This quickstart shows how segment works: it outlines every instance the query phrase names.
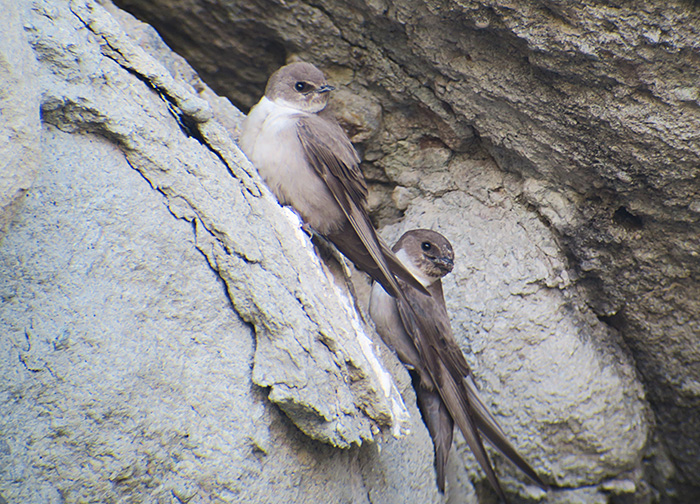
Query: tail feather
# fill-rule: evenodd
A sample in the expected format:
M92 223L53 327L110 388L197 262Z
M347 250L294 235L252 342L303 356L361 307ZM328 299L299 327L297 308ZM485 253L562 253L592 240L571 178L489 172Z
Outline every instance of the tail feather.
M467 396L466 391L456 383L446 368L442 364L441 375L443 379L439 387L440 393L443 398L450 413L458 426L477 461L485 473L488 480L502 501L507 502L505 494L496 475L477 428Z
M418 384L416 388L417 402L426 425L433 441L435 454L435 465L438 487L442 493L445 489L445 469L452 444L454 429L454 423L451 416L439 394L434 390L428 390L425 386Z

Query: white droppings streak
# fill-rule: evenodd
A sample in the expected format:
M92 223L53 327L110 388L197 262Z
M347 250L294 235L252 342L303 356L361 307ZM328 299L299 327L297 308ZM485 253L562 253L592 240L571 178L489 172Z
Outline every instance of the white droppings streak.
M367 335L362 322L352 302L345 292L338 287L328 269L324 268L337 295L351 322L363 354L377 377L385 397L390 399L392 418L392 435L397 438L401 437L410 433L410 415L390 373L384 367L374 350L373 340Z
M318 258L316 254L312 253L309 246L310 242L307 235L302 229L302 221L298 214L288 206L283 206L282 208L284 216L291 222L291 226L294 231L295 236L306 250L310 252L313 257L318 264Z
M349 297L336 283L331 272L314 252L312 244L307 234L301 229L302 221L296 212L285 205L282 212L292 225L295 235L315 263L319 265L320 270L324 273L341 305L347 314L363 354L377 378L385 398L389 399L392 417L392 435L397 438L410 433L410 415L390 373L386 370L375 352L372 339L367 335L362 322Z

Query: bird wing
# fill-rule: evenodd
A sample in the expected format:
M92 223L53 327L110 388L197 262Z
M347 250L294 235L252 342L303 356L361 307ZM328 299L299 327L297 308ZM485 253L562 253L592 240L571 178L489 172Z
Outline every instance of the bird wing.
M543 488L548 488L526 461L521 457L507 439L504 433L479 397L471 376L471 371L453 335L442 292L441 282L437 281L430 287L431 297L421 296L407 286L402 285L404 295L396 300L404 327L413 340L428 374L451 416L462 432L469 446L493 487L501 498L506 499L483 444L481 434L496 448L537 484Z
M398 295L399 287L396 281L395 274L425 294L429 293L406 269L377 235L366 211L367 187L359 167L360 160L354 148L345 134L336 122L314 115L304 115L297 120L297 134L307 161L325 183L350 223L353 232L346 228L328 237L348 258L382 284L387 291L394 296Z
M445 489L445 469L452 443L454 430L454 421L447 408L444 401L438 392L433 388L428 388L422 381L416 388L417 403L434 444L435 458L435 465L438 487L442 493Z
M446 310L442 310L438 302L426 303L409 288L404 288L404 296L397 298L397 305L405 328L412 337L417 348L422 357L423 364L432 380L436 391L444 402L447 410L459 428L477 461L484 471L490 483L501 499L506 502L505 495L501 487L474 421L474 415L466 391L461 385L464 371L447 368L451 359L446 351L449 347L444 344L445 335L451 336L449 319L445 320ZM436 458L436 463L443 462Z

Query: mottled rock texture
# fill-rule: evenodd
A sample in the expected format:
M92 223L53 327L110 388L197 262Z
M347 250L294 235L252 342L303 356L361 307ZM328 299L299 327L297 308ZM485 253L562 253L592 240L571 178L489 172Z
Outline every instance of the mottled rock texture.
M233 142L241 115L201 81L245 111L258 99L270 72L297 56L321 66L338 89L332 105L364 157L374 217L389 241L413 226L433 227L455 244L456 271L445 279L445 292L454 327L489 406L517 447L554 488L546 496L523 483L505 461L495 460L507 489L516 499L553 503L697 502L700 497L700 422L699 141L700 9L691 2L642 3L389 1L304 3L296 1L119 0L118 4L156 27L168 44L194 65L199 77L153 33L114 7L81 0L2 2L0 50L3 155L0 177L0 328L1 332L0 494L9 502L344 502L361 503L492 502L493 497L460 438L452 455L447 495L435 491L431 445L418 415L407 374L380 344L368 346L345 297L331 282L294 220L278 208ZM373 356L378 353L395 378L393 386ZM363 305L368 285L360 275L355 285ZM412 434L395 440L388 432L409 425ZM395 387L401 392L411 419L405 421Z
M493 313L508 317L519 332L471 323L466 326L480 377L495 373L509 385L513 377L491 366L484 353L498 352L492 338L534 338L508 306L517 299L526 304L547 293L562 304L547 307L548 317L569 319L574 339L604 360L615 355L606 345L620 346L630 356L651 407L654 429L645 464L651 494L687 502L700 500L700 202L700 59L700 9L696 2L444 1L226 1L166 0L150 3L122 0L118 3L152 23L219 93L225 94L243 109L256 102L268 73L293 55L322 66L334 81L356 95L356 112L342 115L351 132L361 130L366 174L376 180L374 200L378 222L391 222L405 214L401 229L420 223L436 226L451 238L464 237L460 263L474 268L455 279L462 297L451 291L453 308L471 306L472 322L490 318L484 311L484 288L510 300ZM479 263L502 260L501 267L522 281L538 260L516 246L508 219L538 228L551 247L527 230L543 266L566 271L569 279L556 285L535 275L523 294L488 274ZM454 226L442 224L432 203L448 196L461 204L447 207L460 214ZM571 350L552 321L540 324L553 331L550 338ZM473 340L487 330L490 344L476 347ZM522 368L544 364L529 354ZM571 366L563 357L550 354L563 369ZM487 223L474 229L474 211ZM489 283L473 285L480 274ZM562 390L560 382L548 382L554 390ZM595 471L582 478L592 484ZM578 378L603 378L596 373Z
M335 286L290 212L281 209L215 116L222 115L233 125L242 117L227 101L213 97L181 59L169 52L152 30L116 9L88 1L3 3L2 88L14 105L4 126L13 129L4 176L21 182L3 186L7 224L0 246L0 497L9 504L101 502L358 502L441 501L433 483L430 442L412 401L406 410L398 386L410 397L410 381L394 357L384 348L386 368L344 293Z

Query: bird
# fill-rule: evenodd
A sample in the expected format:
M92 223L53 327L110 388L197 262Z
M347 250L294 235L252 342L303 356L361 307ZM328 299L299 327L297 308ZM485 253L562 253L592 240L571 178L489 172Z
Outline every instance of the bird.
M239 146L253 164L281 204L291 206L313 231L329 241L359 269L365 271L392 296L400 296L397 276L424 295L428 295L427 290L399 261L389 247L378 235L369 217L367 203L368 190L360 166L360 158L345 132L326 109L333 86L329 85L323 73L315 66L306 62L294 62L280 68L269 77L263 97L250 111L242 125Z
M445 303L441 279L453 270L454 254L451 243L442 235L429 229L414 229L403 234L392 249L409 271L421 282L432 296L425 296L399 280L403 296L391 298L379 283L374 283L371 290L369 312L379 334L414 376L417 403L425 424L433 441L437 484L442 493L445 489L445 469L453 438L455 422L495 491L503 501L507 500L483 444L482 438L486 439L537 485L546 490L548 487L508 441L506 435L480 398L468 364L454 337Z

